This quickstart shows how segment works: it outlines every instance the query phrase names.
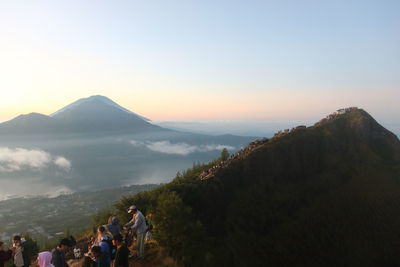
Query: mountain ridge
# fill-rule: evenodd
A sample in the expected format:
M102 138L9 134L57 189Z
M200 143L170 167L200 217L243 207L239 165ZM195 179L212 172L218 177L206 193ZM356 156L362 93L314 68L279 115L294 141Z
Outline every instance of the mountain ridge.
M126 206L137 204L144 213L153 213L158 242L183 265L194 266L398 266L400 261L397 255L400 231L400 140L380 125L366 111L355 109L343 114L334 114L313 126L285 131L270 139L265 140L223 168L218 169L211 179L200 179L201 173L210 168L223 165L221 160L194 167L179 175L172 182L154 190L123 200L116 205L120 215L124 217Z

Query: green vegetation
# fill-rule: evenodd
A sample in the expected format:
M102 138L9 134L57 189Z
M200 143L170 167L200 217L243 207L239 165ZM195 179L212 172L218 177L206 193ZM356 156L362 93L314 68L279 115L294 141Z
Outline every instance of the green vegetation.
M153 213L154 236L166 252L184 266L399 266L398 247L400 239L400 143L397 137L378 124L364 110L355 110L305 129L297 130L278 138L273 138L250 153L234 161L227 167L218 171L215 177L204 181L198 178L201 172L217 164L220 159L205 165L199 164L177 176L171 183L121 200L115 206L117 215L128 221L127 207L135 203L144 213Z

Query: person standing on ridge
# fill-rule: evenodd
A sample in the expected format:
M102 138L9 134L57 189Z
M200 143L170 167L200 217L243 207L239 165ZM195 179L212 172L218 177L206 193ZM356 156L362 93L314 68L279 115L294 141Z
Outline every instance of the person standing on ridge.
M70 240L66 238L65 238L63 239L62 239L57 247L52 252L52 258L51 263L56 267L69 267L69 266L66 261L65 254L66 250L70 247Z
M105 226L107 230L112 236L113 237L121 233L121 228L120 226L118 217L114 216L111 216L108 221L108 224Z
M35 249L35 244L32 239L28 236L26 236L21 238L21 245L23 249L23 255L24 263L24 267L29 267L31 264L31 260L33 253L34 247Z
M147 229L147 226L143 214L138 210L136 206L133 205L128 208L128 213L132 214L132 219L126 225L125 223L124 229L129 229L130 227L135 234L136 232L137 238L137 242L138 258L143 258L144 254L144 247L145 237Z
M95 246L91 248L92 257L93 255L94 265L96 267L110 267L111 265L111 263L107 255L104 255L100 246Z
M123 239L122 235L118 234L119 235L114 236L113 241L112 239L113 244L117 249L113 267L129 267L129 256L130 252L126 245L123 243Z
M17 235L13 237L13 249L12 247L14 262L14 266L17 267L24 267L23 250L22 244L21 237Z
M100 247L101 249L102 256L102 260L106 260L110 262L108 263L111 264L112 258L113 248L111 247L112 243L111 239L110 237L106 235L106 230L104 226L100 226L99 228L98 226L98 232L97 241L96 239L95 245Z

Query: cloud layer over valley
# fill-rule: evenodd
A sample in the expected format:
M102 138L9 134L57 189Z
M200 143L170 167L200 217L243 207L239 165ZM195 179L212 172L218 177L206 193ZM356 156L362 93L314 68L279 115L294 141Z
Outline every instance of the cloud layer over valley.
M40 171L49 168L54 167L59 170L66 172L70 171L71 167L71 162L64 157L60 156L55 156L45 151L37 149L32 149L32 150L21 148L17 148L13 149L5 147L0 147L0 172L7 173L15 172L25 170L33 170Z
M186 156L187 155L198 152L202 152L219 151L225 148L229 150L235 150L235 147L228 145L215 144L207 145L193 145L186 143L182 142L178 143L172 143L166 140L150 142L143 142L132 140L129 142L134 146L138 146L145 147L150 150L153 151L166 154L170 154Z

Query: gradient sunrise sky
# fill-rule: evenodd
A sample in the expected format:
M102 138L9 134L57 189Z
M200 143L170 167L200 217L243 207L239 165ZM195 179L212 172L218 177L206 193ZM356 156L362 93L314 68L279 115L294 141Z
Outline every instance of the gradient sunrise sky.
M230 1L164 1L130 1L70 0L29 1L1 0L0 5L0 122L24 113L35 112L49 114L80 98L99 94L107 96L125 107L154 120L273 119L302 119L319 118L341 107L358 106L367 110L379 120L397 123L400 113L400 0L327 1L323 0Z

